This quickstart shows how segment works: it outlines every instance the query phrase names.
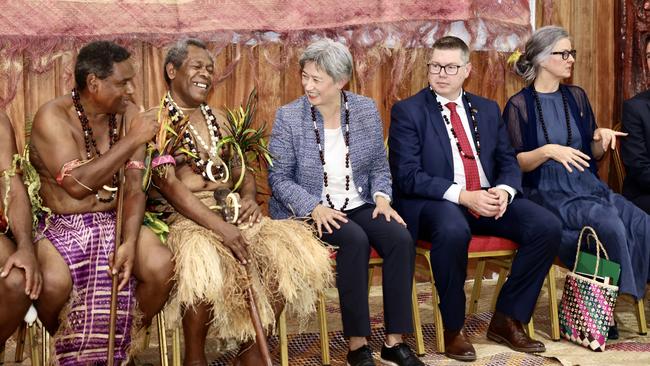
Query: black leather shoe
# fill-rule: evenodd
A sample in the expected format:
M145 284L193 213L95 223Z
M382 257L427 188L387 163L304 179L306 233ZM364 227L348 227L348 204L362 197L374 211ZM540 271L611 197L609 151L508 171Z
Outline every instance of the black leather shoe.
M347 362L347 366L375 366L374 360L372 355L372 351L368 345L365 345L353 351L348 351L346 358Z
M383 365L392 366L425 366L423 362L416 356L407 344L403 343L399 343L390 348L383 344L381 351L381 360Z

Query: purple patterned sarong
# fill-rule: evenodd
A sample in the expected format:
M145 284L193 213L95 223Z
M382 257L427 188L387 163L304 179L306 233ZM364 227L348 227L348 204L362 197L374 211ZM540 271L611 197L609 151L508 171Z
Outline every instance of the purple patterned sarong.
M66 307L67 313L55 338L56 360L61 365L79 365L98 362L106 363L108 343L111 288L112 281L109 274L108 259L114 248L115 228L115 211L78 214L51 215L47 227L42 233L52 242L69 267L73 284L71 299ZM126 360L133 317L135 280L132 278L124 289L118 293L115 351L116 363ZM42 222L41 229L46 228Z

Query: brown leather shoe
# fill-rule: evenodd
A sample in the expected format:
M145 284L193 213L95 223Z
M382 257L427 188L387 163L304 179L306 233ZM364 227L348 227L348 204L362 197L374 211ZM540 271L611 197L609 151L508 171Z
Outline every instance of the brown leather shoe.
M476 352L469 340L462 331L450 331L444 330L445 355L450 358L461 361L476 361Z
M496 342L505 344L515 351L530 353L537 353L546 351L544 344L538 341L531 339L524 331L522 323L500 312L495 312L491 320L487 333L487 338Z

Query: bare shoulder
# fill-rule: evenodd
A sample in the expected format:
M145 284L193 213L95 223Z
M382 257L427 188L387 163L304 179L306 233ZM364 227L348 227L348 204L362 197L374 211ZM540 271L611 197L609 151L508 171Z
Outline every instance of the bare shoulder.
M70 132L70 126L71 122L67 111L73 105L70 97L66 95L54 99L46 103L39 108L34 118L32 128L32 139L36 142L43 138L48 139L48 137L62 136Z

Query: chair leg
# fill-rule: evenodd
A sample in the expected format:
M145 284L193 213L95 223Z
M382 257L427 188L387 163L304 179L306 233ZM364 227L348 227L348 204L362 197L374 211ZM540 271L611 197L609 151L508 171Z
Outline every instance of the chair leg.
M150 344L151 332L151 326L149 326L146 330L145 335L143 341L143 349L148 349Z
M280 315L278 327L280 351L280 360L281 366L289 366L288 359L288 344L287 329L286 316L286 312L284 309Z
M28 325L28 339L30 344L31 362L32 365L42 365L40 361L39 348L37 341L37 335L36 324Z
M531 317L530 321L525 325L526 331L526 332L531 339L535 339L534 323L532 317Z
M444 336L444 327L440 310L438 305L440 302L435 284L435 279L433 275L430 258L430 253L427 251L422 254L426 258L426 263L431 281L432 297L432 304L434 320L434 324L436 335L436 345L438 353L445 353Z
M412 283L412 305L413 323L414 333L416 344L416 354L419 356L425 356L426 352L424 344L423 334L420 317L418 300L417 295L417 289L415 280L414 276Z
M49 333L47 331L42 324L40 324L40 328L42 333L42 343L41 352L42 356L41 357L43 361L42 364L45 366L49 364L50 339Z
M551 322L551 339L555 341L560 340L559 321L558 306L557 293L555 271L555 265L552 265L547 276L548 286L549 310L549 318Z
M161 310L156 317L157 319L158 334L159 344L160 362L161 366L168 366L168 355L167 342L165 322L164 318L164 314L162 310Z
M482 259L478 259L472 292L470 300L469 310L469 314L474 314L477 312L478 304L482 287L482 281L485 269L486 261Z
M181 366L181 348L180 344L181 334L181 329L177 327L176 329L175 327L172 337L172 365L175 366Z
M16 341L16 345L15 362L17 363L21 363L24 359L24 352L26 335L27 325L26 323L23 323L19 328L17 335Z
M321 356L323 365L330 365L329 341L327 319L327 315L325 303L325 297L323 292L320 292L319 296L318 309L318 314L320 331L321 349Z
M368 296L370 295L370 291L372 286L372 280L374 275L375 267L376 266L370 266L368 270Z
M498 299L498 296L506 280L508 270L505 268L500 268L497 283L492 297L491 304L491 311L494 312L496 308L496 304Z
M644 302L644 298L641 298L643 299L635 300L635 308L637 317L639 334L642 335L646 335L647 333L647 325L645 315Z

